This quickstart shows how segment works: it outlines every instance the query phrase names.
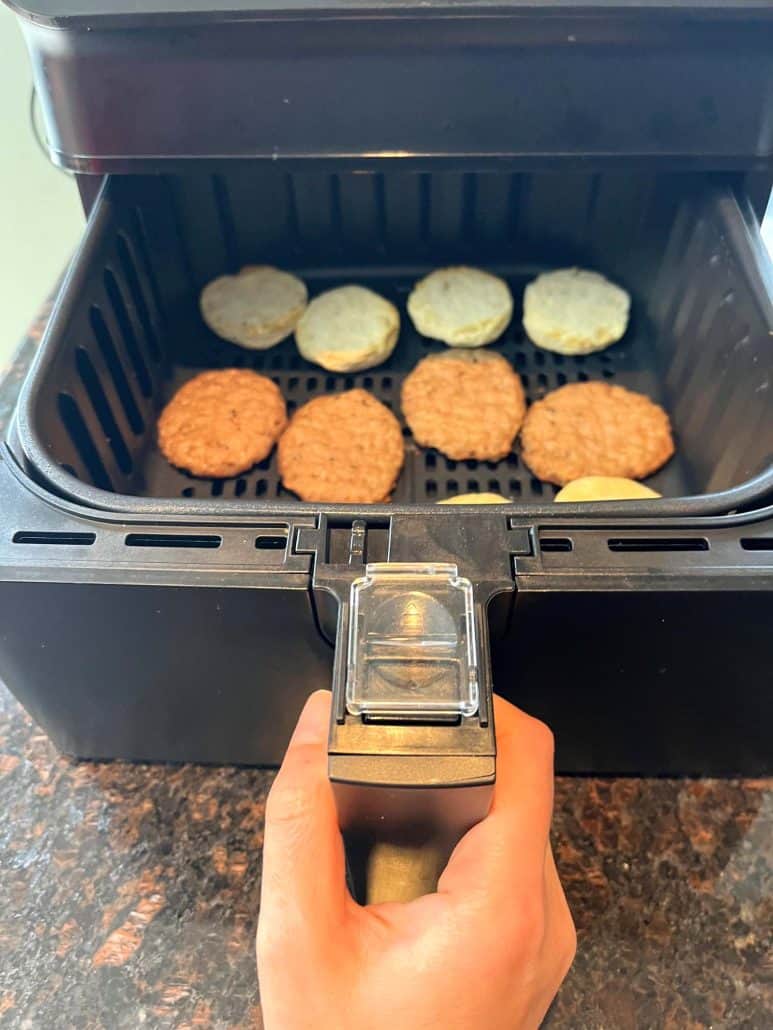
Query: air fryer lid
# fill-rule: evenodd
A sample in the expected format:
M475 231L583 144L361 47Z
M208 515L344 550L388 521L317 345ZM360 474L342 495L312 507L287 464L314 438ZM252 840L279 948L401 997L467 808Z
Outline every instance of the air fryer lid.
M413 159L432 156L473 161L636 158L709 169L769 167L773 161L773 8L763 0L726 4L697 0L579 4L569 0L548 3L360 4L339 0L292 2L153 0L38 0L20 8L52 151L62 165L89 172L153 170L159 163L194 158L248 158Z

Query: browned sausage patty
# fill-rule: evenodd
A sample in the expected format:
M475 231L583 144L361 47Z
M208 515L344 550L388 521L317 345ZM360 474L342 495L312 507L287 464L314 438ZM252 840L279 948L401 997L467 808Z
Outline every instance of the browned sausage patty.
M561 485L584 476L613 476L641 479L655 472L674 454L674 446L669 419L665 411L645 396L615 385L598 382L567 384L548 394L528 409L521 434L521 447L524 460L535 475L543 480Z
M525 414L526 402L520 378L505 357L492 351L470 351L454 350L428 356L420 361L403 382L401 399L403 412L417 444L435 448L454 460L472 459L496 461L506 456L510 451Z
M226 369L203 372L184 384L165 407L158 421L158 440L161 451L170 463L197 476L210 477L230 477L246 471L269 454L287 422L285 401L278 387L268 378L249 370Z
M388 500L404 463L404 444L400 424L389 409L364 389L354 389L341 394L321 396L308 402L294 414L287 429L280 440L278 449L279 469L284 485L305 501L337 503L373 503Z

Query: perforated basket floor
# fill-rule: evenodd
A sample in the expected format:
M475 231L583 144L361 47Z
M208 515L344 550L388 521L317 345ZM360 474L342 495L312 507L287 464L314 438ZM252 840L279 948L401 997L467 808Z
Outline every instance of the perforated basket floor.
M423 338L414 331L404 304L418 273L386 274L364 278L355 274L337 280L302 272L311 296L340 283L356 281L373 288L397 304L401 315L401 335L391 360L374 369L348 376L330 374L301 359L292 338L265 352L250 352L223 342L202 326L202 335L190 348L200 365L174 367L166 389L167 400L185 380L205 367L247 366L270 376L283 391L290 413L312 397L360 386L370 391L400 417L406 441L406 462L392 499L403 502L434 502L460 493L494 491L518 501L544 501L553 497L558 489L535 478L523 463L517 442L513 453L500 462L453 461L434 451L416 446L399 410L401 381L423 355L444 349L443 345ZM520 374L530 403L565 383L592 380L611 381L638 391L664 403L647 324L635 310L626 337L618 344L598 354L573 359L538 349L527 339L521 327L520 301L524 287L541 269L512 269L499 271L508 279L517 305L511 326L493 347L509 359ZM136 493L155 497L220 498L290 498L279 480L275 452L247 474L228 480L206 480L192 477L171 467L154 446L145 450L138 480L143 486ZM680 496L689 490L678 455L647 483L666 496Z

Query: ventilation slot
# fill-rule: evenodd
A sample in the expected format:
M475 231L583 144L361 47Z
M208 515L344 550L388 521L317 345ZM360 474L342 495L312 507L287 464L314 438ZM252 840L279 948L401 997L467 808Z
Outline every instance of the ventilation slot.
M123 235L118 235L117 245L119 258L129 289L130 294L139 318L148 348L155 362L159 363L161 355L159 343L153 326L148 307L136 270L136 266L129 249L127 241Z
M463 240L473 237L476 232L476 214L478 182L475 173L465 173L463 178L462 211L461 227Z
M59 393L57 401L60 418L87 471L94 485L108 491L113 491L113 485L97 451L88 428L76 403L70 395L65 393Z
M152 394L152 384L148 370L142 356L124 299L112 270L107 268L104 273L104 284L130 360L143 397L149 398Z
M431 210L432 191L431 190L431 174L422 172L419 176L420 204L420 225L419 230L421 243L426 246L430 238Z
M564 553L573 551L573 541L569 538L540 538L540 550L545 553L563 552Z
M143 434L144 428L144 423L110 333L101 311L98 307L93 306L90 310L90 320L93 332L124 410L126 417L133 432L137 435Z
M120 469L126 476L132 472L132 460L114 417L96 371L86 350L80 347L76 351L76 367L81 380Z
M212 187L215 204L218 215L226 257L229 272L234 273L238 271L240 263L233 215L225 177L216 174L212 178Z
M288 215L287 224L287 231L288 237L292 244L294 250L298 251L301 247L300 227L297 201L294 182L291 174L287 173L284 178L286 197Z
M285 550L287 543L287 533L281 534L259 535L255 541L255 548L261 550Z
M386 199L385 183L383 174L376 173L374 176L374 187L377 216L377 245L379 250L383 252L386 250L387 232Z
M95 544L96 534L91 532L51 532L17 531L11 541L16 544L60 545L69 546L89 546Z
M154 534L128 534L125 539L125 545L134 547L216 549L221 546L222 538L217 535L188 535Z
M343 222L341 200L341 187L340 178L336 173L330 176L330 198L331 230L336 245L340 248L343 235Z
M750 551L773 551L773 538L767 538L758 537L754 538L742 538L740 542L743 549Z
M676 552L709 551L709 542L703 538L633 538L612 538L608 540L609 550L615 552Z
M149 284L157 316L161 323L165 324L166 320L158 282L150 260L150 248L148 242L148 237L142 213L138 207L132 211L134 226L134 237L137 242L137 247L145 275ZM160 349L158 355L154 355L159 361L160 355Z

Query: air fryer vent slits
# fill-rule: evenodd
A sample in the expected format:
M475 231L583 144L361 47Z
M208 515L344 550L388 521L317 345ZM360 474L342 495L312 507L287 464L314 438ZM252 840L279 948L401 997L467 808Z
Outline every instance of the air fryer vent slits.
M81 381L92 405L121 472L127 475L131 473L133 465L130 453L119 429L97 373L87 351L80 346L76 351L76 363Z
M257 537L255 541L255 548L261 550L285 550L287 546L287 534L271 533L273 534L264 534Z
M143 397L149 398L152 394L152 385L150 375L137 339L133 325L122 293L114 274L110 268L106 268L104 274L104 282L106 291L135 377Z
M544 553L567 553L573 551L574 547L572 538L546 537L540 537L540 550Z
M659 537L655 538L631 537L629 538L610 538L607 543L610 551L617 552L690 552L705 551L709 550L709 543L707 539L694 537Z
M152 321L148 304L145 294L141 286L135 261L132 256L127 238L124 234L119 234L117 240L117 248L119 260L133 305L140 323L150 356L157 364L161 359L161 350Z
M233 271L266 251L287 264L293 254L305 257L324 253L327 258L351 254L370 262L385 258L421 257L442 249L446 259L474 260L474 251L497 249L502 255L528 247L532 259L560 232L567 264L577 260L603 229L604 236L628 241L633 248L640 233L646 232L648 208L655 202L651 180L628 175L622 188L614 174L548 174L439 171L433 172L300 171L285 175L274 169L241 166L224 174L193 174L169 179L178 224L182 227L192 269L197 280L210 259L219 262L216 272ZM206 220L213 248L209 257L197 251L194 241L186 239L186 228L192 217ZM628 203L621 203L620 189L624 190Z
M94 436L85 421L77 402L68 393L59 392L57 402L60 419L85 468L87 473L94 485L104 490L113 491L113 485L94 443Z
M741 546L744 550L753 551L773 551L773 537L764 538L764 537L741 538Z
M132 437L142 437L156 416L156 405L165 371L159 330L163 324L159 290L152 267L143 219L138 209L133 209L131 223L115 233L108 260L99 276L99 294L84 312L87 328L76 333L72 361L75 378L70 389L60 391L57 400L60 421L83 466L75 473L103 489L124 491L130 483L142 487L143 475L135 476L141 456ZM60 463L72 467L74 462Z
M96 534L92 532L18 531L12 537L13 544L73 546L92 546L96 540Z
M140 436L144 431L145 426L128 379L111 334L99 307L92 305L90 312L90 322L101 355L105 363L115 391L119 398L126 418L133 432Z
M127 535L125 539L126 546L134 547L153 548L211 549L218 549L223 541L220 535L148 533L145 534L133 533Z
M152 264L150 254L151 248L148 237L144 214L140 207L134 207L131 212L132 224L132 236L136 243L142 269L142 273L150 291L154 313L160 327L166 327L166 319L160 286ZM161 361L163 356L159 347L157 359Z

